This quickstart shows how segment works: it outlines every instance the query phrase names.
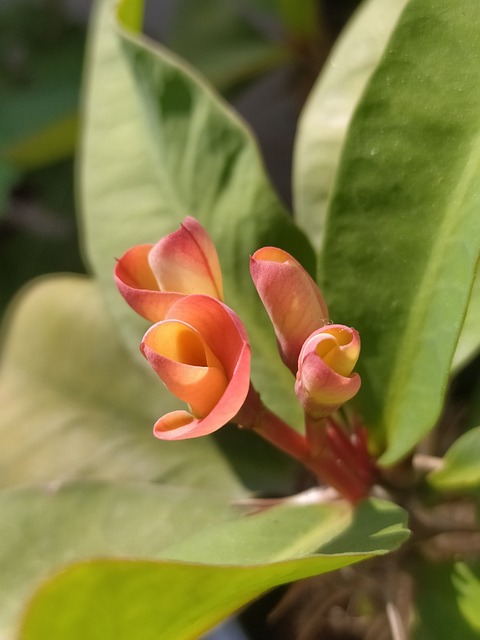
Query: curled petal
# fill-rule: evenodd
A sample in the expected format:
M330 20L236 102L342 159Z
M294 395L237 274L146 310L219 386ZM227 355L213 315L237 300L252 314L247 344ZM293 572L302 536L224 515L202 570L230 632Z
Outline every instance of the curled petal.
M117 261L114 276L117 287L129 305L138 313L152 322L163 320L169 308L183 296L195 293L210 295L222 300L222 279L219 261L214 245L203 227L193 218L187 217L179 230L164 237L155 245L149 244L139 245L130 249Z
M156 291L160 290L158 284L148 262L148 256L154 244L144 244L133 247L127 251L117 263L115 274L125 286L135 288Z
M257 290L275 329L279 351L283 361L295 375L297 369L298 357L303 344L311 333L328 322L328 310L322 295L315 282L300 264L288 253L280 249L272 247L265 247L255 252L250 261L250 271Z
M148 257L153 245L146 244L136 246L128 250L117 262L114 272L114 278L119 291L130 306L141 316L152 322L156 322L162 319L172 304L182 297L181 293L161 292L148 262Z
M208 414L212 410L227 387L228 382L222 365L202 338L200 334L192 327L182 322L174 320L168 320L155 324L145 335L140 348L152 367L162 379L167 388L180 399L188 403L194 415L202 416Z
M223 290L221 270L216 249L210 237L202 226L193 217L186 217L179 230L164 237L153 247L148 256L149 264L161 291L175 291L187 294L204 294L223 300Z
M296 378L295 391L306 413L315 418L322 418L334 412L344 403L350 399L358 392L361 383L360 376L356 373L352 373L360 352L360 340L358 332L342 325L329 325L317 330L305 341L299 356L298 370Z
M198 422L191 413L183 410L177 410L166 414L155 423L153 431L155 436L161 439L179 439L178 435L181 433L188 433L190 430L193 423ZM175 433L175 437L167 437L170 436Z
M158 438L172 440L202 436L217 430L233 418L241 408L248 393L250 378L250 349L244 327L237 315L220 301L205 295L190 295L182 298L169 309L165 320L153 326L146 334L142 343L142 352L165 384L175 395L189 404L192 413L174 412L160 419L155 425L154 433Z
M155 322L161 319L168 309L180 296L172 293L167 296L160 292L158 284L152 272L148 262L148 256L153 246L149 244L135 246L127 251L117 262L114 272L114 278L118 289L130 306L138 313L150 321Z

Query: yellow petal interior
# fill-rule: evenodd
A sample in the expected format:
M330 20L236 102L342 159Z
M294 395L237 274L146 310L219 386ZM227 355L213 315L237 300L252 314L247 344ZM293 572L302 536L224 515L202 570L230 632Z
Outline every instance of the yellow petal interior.
M333 328L325 334L325 338L318 343L315 349L315 353L332 369L340 375L345 376L350 375L357 361L358 357L357 349L343 349L352 342L352 336L350 332L340 328Z

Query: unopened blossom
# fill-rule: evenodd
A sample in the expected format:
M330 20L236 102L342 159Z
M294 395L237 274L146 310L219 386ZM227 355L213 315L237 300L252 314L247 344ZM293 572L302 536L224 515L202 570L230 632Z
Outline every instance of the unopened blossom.
M115 281L120 292L131 307L138 313L152 322L162 320L170 306L185 295L196 294L205 294L223 301L223 291L221 269L216 249L210 237L200 223L192 217L186 217L179 230L167 235L155 244L138 245L128 250L118 261L114 273Z
M295 375L297 369L299 353L305 340L317 329L328 323L328 309L318 286L298 261L285 251L274 247L265 247L256 251L250 261L250 269L254 284L272 322L276 335L279 351L283 361Z
M295 392L303 407L306 414L316 419L330 415L358 392L361 383L360 376L353 371L360 352L360 338L357 330L342 325L332 324L323 327L312 333L302 346L298 361L298 370L296 375Z
M167 388L181 400L189 404L189 410L180 410L169 413L158 420L154 427L154 435L159 439L176 440L206 435L219 429L234 417L240 410L248 393L250 378L250 348L243 324L235 313L220 301L206 295L189 295L180 299L169 308L163 320L153 325L144 336L141 346L141 351Z

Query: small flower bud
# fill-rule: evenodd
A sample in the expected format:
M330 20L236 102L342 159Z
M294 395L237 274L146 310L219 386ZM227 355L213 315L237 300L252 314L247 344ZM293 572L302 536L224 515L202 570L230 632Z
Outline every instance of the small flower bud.
M295 387L295 391L307 415L317 419L325 417L336 411L342 404L349 400L358 392L361 383L360 376L356 373L352 373L360 353L360 338L357 330L341 325L327 325L313 332L304 343L299 356Z

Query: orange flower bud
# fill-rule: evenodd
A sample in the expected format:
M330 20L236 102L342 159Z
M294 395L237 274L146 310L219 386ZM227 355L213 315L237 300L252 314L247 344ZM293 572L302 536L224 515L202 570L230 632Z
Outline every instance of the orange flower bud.
M316 330L305 342L300 353L296 378L295 391L306 413L316 419L325 417L335 411L358 392L361 383L360 376L356 373L352 373L360 353L360 338L357 330L341 325L329 325Z
M327 306L317 285L303 267L287 252L274 247L265 247L255 252L250 261L251 274L260 297L270 317L276 334L279 351L283 361L295 375L297 370L299 354L303 344L311 333L328 322L328 311Z

